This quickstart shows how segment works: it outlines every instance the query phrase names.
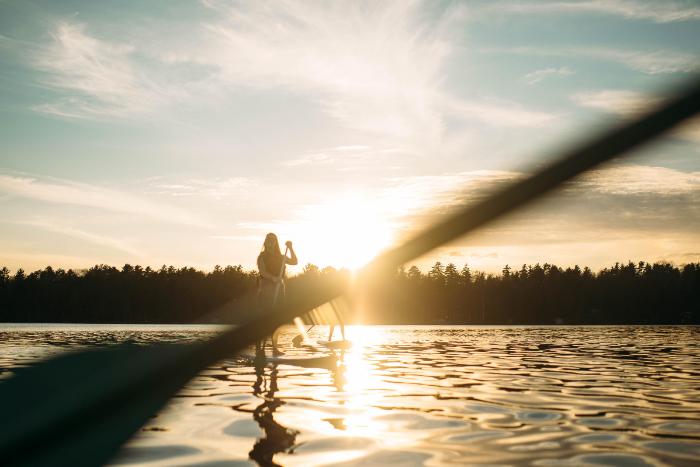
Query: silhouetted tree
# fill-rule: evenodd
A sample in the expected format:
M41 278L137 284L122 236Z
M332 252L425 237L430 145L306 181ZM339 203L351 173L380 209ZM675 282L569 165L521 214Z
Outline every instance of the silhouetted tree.
M462 324L670 324L685 323L700 324L700 263L691 263L679 268L667 263L618 263L597 273L577 265L566 269L550 264L522 265L518 271L506 265L499 277L472 270L465 264L459 272L455 265L436 262L425 275L415 266L398 269L387 277L376 278L362 317L378 323L411 324L443 323ZM7 268L0 268L0 321L10 322L173 323L195 322L210 311L255 289L258 279L258 272L245 270L240 266L217 266L210 272L164 265L157 270L127 264L119 269L109 265L97 265L82 271L47 268L27 274L21 268L12 275ZM337 273L335 269L328 267L321 270L312 263L304 267L302 274L324 275Z

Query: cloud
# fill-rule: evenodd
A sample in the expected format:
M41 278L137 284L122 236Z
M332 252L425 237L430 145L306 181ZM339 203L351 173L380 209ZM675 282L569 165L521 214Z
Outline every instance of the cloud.
M595 109L627 119L631 118L649 111L663 102L661 97L625 90L600 90L578 93L572 96L572 100L580 106ZM672 134L680 138L695 142L700 142L700 118L695 117L682 124L678 129L674 130Z
M133 51L133 47L105 42L88 35L85 31L85 25L59 22L51 34L53 40L50 46L40 51L34 58L36 67L46 73L45 83L53 87L74 92L74 96L67 97L57 102L45 104L35 107L36 110L61 116L74 117L102 115L120 115L144 109L152 99L149 93L144 92L141 81L134 70L129 57Z
M6 266L15 271L21 268L25 271L30 271L43 269L47 266L78 269L88 267L103 262L103 258L86 259L85 257L76 255L69 255L53 254L45 252L36 253L30 252L21 252L14 249L11 251L3 251L0 246L0 264Z
M522 176L515 172L488 170L478 170L450 174L395 177L385 179L382 187L367 196L373 200L373 209L382 209L382 214L396 229L395 236L397 240L407 239L414 234L454 211L457 206L461 207L465 202L473 202L485 196L506 182Z
M382 157L386 158L394 156L401 151L397 148L375 148L364 145L345 145L322 149L293 158L282 162L282 165L288 167L294 167L326 165L335 165L338 170L349 170L352 168L359 168L363 165L367 165L368 161L373 163L369 166L376 171L376 162L378 158ZM383 169L389 168L384 164Z
M547 77L556 76L568 76L574 73L571 69L565 66L557 68L551 67L537 70L529 73L524 76L525 82L529 85L533 85L539 83Z
M149 112L186 95L182 87L166 81L154 80L155 75L135 59L136 46L103 40L88 34L86 24L58 21L51 30L51 41L47 46L31 48L31 59L34 67L43 73L42 83L65 94L53 101L35 105L32 110L61 117L74 118L100 118L123 117Z
M578 53L592 57L621 63L637 71L647 74L694 73L698 71L698 56L669 50L641 51L633 51L609 48L578 48Z
M307 154L297 158L288 160L282 162L282 165L289 167L294 167L311 165L324 164L332 163L336 161L337 156L332 156L326 153L313 153L311 154Z
M557 114L542 111L527 109L516 103L499 100L474 100L470 101L445 98L443 103L447 112L453 116L468 121L475 121L496 127L508 127L533 128L542 127L550 124L558 118Z
M527 2L501 2L489 5L488 10L496 10L501 13L518 13L522 14L545 13L595 13L620 16L631 19L639 19L648 20L659 23L665 23L685 21L695 21L700 20L700 7L683 2L667 0L662 2L654 1L608 0L585 0L579 1Z
M260 242L262 236L258 235L214 235L209 238L220 240L235 241L251 241Z
M11 195L49 203L78 205L103 210L139 215L150 219L172 223L200 226L205 226L205 223L189 213L173 206L153 202L143 198L122 192L87 184L55 179L48 181L26 176L4 175L0 174L0 191Z
M448 9L439 15L424 2L381 2L370 6L361 2L314 3L289 1L272 8L256 3L207 2L224 20L208 25L213 37L206 51L198 51L196 60L216 63L222 68L222 79L238 85L287 88L298 92L312 92L327 112L346 127L383 135L403 144L405 150L434 153L441 143L445 132L444 119L446 115L469 121L475 120L495 125L525 127L542 126L555 117L551 114L523 108L515 103L489 100L460 99L446 93L442 86L445 66L452 50L454 24L462 19L460 9ZM289 161L290 166L329 162L333 158L325 152Z
M462 20L463 6L434 9L424 1L390 1L371 4L360 2L311 3L292 0L279 3L273 9L262 3L211 0L202 3L216 14L216 18L189 26L189 42L174 38L126 43L101 39L90 34L85 24L58 21L51 32L51 43L31 53L34 66L42 72L43 84L63 94L55 99L33 106L35 111L67 118L123 118L148 114L176 103L201 103L241 88L276 89L310 98L310 105L319 107L342 126L381 136L386 143L412 154L436 153L446 140L445 116L469 122L478 121L500 126L532 127L544 125L554 117L541 111L525 109L514 103L481 99L458 99L448 94L443 87L446 66L459 30L455 25ZM288 163L294 165L324 162L323 155L311 155ZM126 30L125 37L146 37L143 31ZM193 73L180 73L185 68Z
M601 228L611 232L617 230L656 231L660 230L688 232L700 227L700 172L685 172L668 168L640 165L623 165L592 171L551 195L539 204L513 215L513 220L489 228L486 236L496 243L512 237L524 242L546 239L562 242L571 241L575 237L597 235ZM401 224L414 231L419 230L467 203L478 201L494 190L525 175L516 172L476 171L450 175L396 179L394 185L387 188L387 193L408 208L396 210Z
M151 188L148 193L178 197L209 197L217 200L241 194L258 186L257 181L246 177L234 177L224 178L202 179L194 178L181 181L168 181L160 177L151 180Z
M574 102L581 106L600 110L622 116L631 116L636 115L648 110L662 101L659 98L625 90L600 90L602 91L584 92L575 94L572 98Z
M427 266L438 258L452 262L460 250L472 266L498 271L505 263L514 264L541 262L579 264L600 268L615 260L652 260L669 259L684 262L698 260L686 252L696 251L699 245L697 234L700 229L700 172L685 172L666 168L641 165L625 165L605 168L590 173L528 208L490 225L469 236L442 247L418 262ZM402 221L417 228L430 224L466 201L475 200L504 181L489 182L487 177L467 189L457 186L440 194L439 209L425 209L418 213L408 213ZM479 252L495 252L498 256L496 261L487 261ZM440 187L442 176L433 178L429 184ZM509 178L520 178L523 174L508 174ZM447 176L447 184L452 185L452 178Z
M69 226L62 225L54 220L50 222L44 221L17 221L12 223L43 229L51 232L83 240L92 243L96 245L105 246L114 250L126 253L136 259L144 258L145 256L143 252L135 248L124 240L97 234Z
M206 25L211 35L209 48L197 51L191 58L200 62L215 63L220 67L222 79L233 84L260 87L280 87L303 93L308 92L319 98L325 111L347 127L414 141L432 142L438 139L444 127L436 101L442 79L444 63L450 51L449 24L453 18L451 9L440 15L432 15L422 2L382 2L370 5L362 2L310 2L288 1L277 3L274 8L259 2L231 2L207 1L207 5L219 15L220 20Z
M333 149L333 150L338 151L360 151L369 150L370 148L369 146L361 145L344 145L342 146L338 146L334 148Z
M582 177L575 183L551 197L551 201L543 203L540 209L533 211L533 216L545 220L542 231L548 229L546 219L557 219L562 228L548 228L562 241L594 236L609 237L632 236L642 239L647 239L688 235L694 236L700 227L700 172L687 172L661 167L638 165L625 165L594 171Z
M577 190L591 190L605 194L646 194L662 196L689 194L700 196L700 172L685 172L664 167L637 165L628 165L592 171L582 176L576 183Z
M617 258L620 251L632 259L676 258L674 254L697 250L697 232L700 228L700 173L643 165L614 165L592 172L567 185L540 202L499 222L494 223L466 238L444 246L445 252L463 251L467 262L488 259L492 253L498 255L498 269L507 263L546 261L574 261L596 267ZM275 232L283 238L293 239L307 260L321 264L346 264L347 257L334 258L332 249L324 250L329 244L337 249L337 237L328 234L338 228L340 212L343 221L354 225L344 235L364 235L374 230L398 243L467 203L474 203L507 184L524 177L524 172L482 171L384 178L380 184L358 188L344 194L354 202L343 204L344 196L336 187L287 209L277 210L277 217L256 218L257 213L251 212L247 220L215 237L221 241L260 242L266 232ZM352 223L358 212L377 222ZM594 258L585 262L585 251L604 251ZM443 253L437 250L428 257L433 261ZM648 242L648 251L642 248Z
M519 47L488 48L481 50L486 53L499 53L551 57L585 57L593 59L619 63L632 69L650 75L680 73L694 73L698 71L698 55L668 50L630 50L607 47L584 47L574 46L561 47L557 46L545 47L536 47L523 46Z

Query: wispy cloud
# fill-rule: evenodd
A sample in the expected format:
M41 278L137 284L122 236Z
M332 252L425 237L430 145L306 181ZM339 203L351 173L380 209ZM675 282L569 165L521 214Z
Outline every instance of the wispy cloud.
M653 260L662 258L682 261L697 260L683 255L697 244L697 232L700 227L700 173L643 165L624 165L597 170L576 181L537 204L510 217L507 222L498 222L463 240L459 240L435 253L447 261L464 261L490 268L501 268L505 263L516 264L526 262L577 262L595 267L617 260L638 259ZM458 186L439 195L441 209L435 210L424 209L415 214L409 214L403 219L406 225L424 225L432 222L458 203L477 198L487 190L493 189L505 180L486 176L466 191ZM480 261L477 253L486 251L498 253L498 261L486 264ZM438 187L444 186L442 175L423 181ZM518 178L524 174L503 174L510 178ZM446 176L447 184L452 185L450 176Z
M68 255L54 254L45 252L30 252L13 249L9 251L4 251L0 246L0 264L16 270L21 268L26 271L30 271L42 269L47 266L78 269L92 266L101 262L102 258L93 258L87 259L83 256L77 255Z
M450 212L458 205L481 198L506 182L522 175L516 172L489 170L477 170L445 174L393 177L385 179L382 187L368 194L368 198L372 199L373 209L380 209L381 215L396 227L396 239L408 237Z
M326 153L311 153L293 159L287 160L282 162L282 165L289 167L294 167L311 165L326 164L335 162L337 157Z
M644 94L637 92L625 90L600 90L578 93L572 96L572 100L580 106L598 110L624 118L631 118L650 110L661 103L663 99L657 96ZM694 118L681 125L678 129L674 130L672 134L680 138L695 142L700 142L700 118Z
M34 49L32 55L33 65L43 73L43 83L65 94L56 100L34 106L34 110L63 117L76 118L122 117L152 110L181 94L174 87L155 82L134 60L135 46L102 40L89 34L85 24L60 21L55 24L51 32L51 42L47 46Z
M334 165L337 170L346 170L362 166L366 166L368 162L375 162L380 158L389 158L395 156L401 152L398 148L387 147L383 148L376 148L364 145L343 145L330 148L321 149L313 152L307 153L291 159L283 161L282 165L288 167L296 167L317 166L322 165L327 166ZM385 164L382 168L387 169L391 168ZM376 170L376 164L371 164Z
M664 167L639 165L628 165L593 171L581 178L576 184L578 190L592 190L605 194L638 194L642 193L662 196L684 194L693 194L700 198L700 172L686 172Z
M241 88L275 89L308 97L310 106L319 106L344 127L381 136L386 144L400 146L407 154L435 153L446 140L446 118L485 122L494 125L523 127L542 126L554 117L541 111L525 109L517 104L486 99L456 98L443 87L444 74L463 15L461 6L436 9L421 1L390 1L373 4L358 2L311 3L292 0L279 3L273 9L261 3L209 0L202 3L217 14L217 19L191 26L191 41L152 41L148 43L120 43L91 35L87 25L62 21L55 24L50 44L31 54L35 67L42 71L44 84L61 93L57 99L33 106L36 111L69 118L129 117L154 111L174 103L197 102ZM311 155L288 164L295 165L323 162L325 156ZM204 78L169 72L179 67L200 70ZM549 72L544 71L528 79L539 81ZM555 72L563 76L569 69L561 68Z
M141 259L145 257L144 253L123 239L98 234L70 226L63 225L59 222L53 220L49 222L45 220L35 220L33 221L17 221L12 223L24 225L41 229L54 233L67 236L92 243L93 244L106 247L129 255L135 259Z
M618 63L640 72L651 75L660 74L683 73L693 73L698 71L698 54L693 54L664 49L650 50L633 50L610 47L576 46L562 46L539 47L520 46L516 47L492 48L482 49L484 53L499 53L551 57L584 57L596 60L608 61Z
M552 123L557 118L558 114L538 110L528 109L514 102L492 99L473 100L469 101L445 98L443 104L447 112L453 116L466 121L476 121L490 126L501 127L520 127L525 128L542 127Z
M700 172L687 172L663 167L639 165L625 165L596 170L576 180L550 198L555 206L548 205L547 209L535 210L535 218L557 218L572 205L578 206L573 217L581 215L579 221L601 217L601 205L613 205L618 208L641 213L652 204L660 208L673 197L675 206L663 213L667 217L673 217L676 223L685 221L678 213L688 213L700 199ZM490 192L525 175L518 172L492 171L473 171L454 174L397 178L386 189L385 193L394 199L401 200L399 204L408 208L396 210L396 214L406 216L405 224L420 228L466 202L478 200ZM570 229L575 223L567 213L567 224ZM594 195L596 203L588 202ZM644 213L644 218L648 218L649 213ZM613 222L612 218L602 222ZM531 216L526 212L523 217Z
M214 235L209 237L216 240L237 241L248 241L261 242L261 235Z
M574 74L573 70L565 66L556 68L552 67L536 70L525 75L523 80L529 85L535 85L543 80L548 77L557 76L568 76Z
M601 90L599 91L594 91L578 93L572 96L572 100L580 106L596 109L622 116L633 116L649 109L661 101L658 97L645 95L640 93L626 90Z
M508 222L494 224L477 234L446 247L454 258L460 250L465 255L461 260L473 262L482 254L498 255L498 267L524 258L528 261L582 261L578 254L580 248L606 250L600 259L603 263L619 259L615 253L621 251L619 241L639 246L637 250L624 249L624 254L631 254L633 258L651 259L664 255L674 258L678 247L684 252L691 251L693 234L700 226L700 173L643 165L624 165L598 170L558 191L540 204L513 216ZM519 172L493 171L483 170L444 174L385 178L380 185L356 190L352 195L362 203L350 203L350 207L362 206L361 214L380 220L379 224L367 223L367 229L381 226L391 239L398 242L467 202L475 202L494 190L526 175ZM280 217L238 223L234 228L215 237L223 241L260 242L266 233L271 231L299 243L299 250L318 255L317 243L338 245L324 237L336 227L338 211L343 213L344 222L354 217L354 209L342 210L342 196L335 192L326 197L297 204L291 209L277 212ZM320 255L307 260L326 264L330 257ZM347 228L363 236L362 228L354 224ZM582 263L595 266L600 263L596 259ZM568 248L572 250L568 256L564 254ZM643 250L644 241L649 249ZM669 247L676 241L678 246Z
M496 10L502 13L518 13L522 14L545 13L593 13L622 16L626 18L647 20L659 23L666 23L684 21L695 21L700 20L700 7L685 2L666 0L662 2L656 1L632 0L583 0L579 1L527 2L500 2L492 4L486 7L490 10Z
M180 181L174 181L168 180L162 177L150 180L151 187L148 193L178 197L206 197L216 199L221 199L238 195L256 187L258 185L256 181L250 178L244 177L214 178L210 179L196 178L191 178Z
M274 8L259 2L248 3L207 1L207 5L220 15L221 21L207 25L212 37L208 48L196 51L195 60L215 63L221 68L222 78L232 83L249 86L282 87L319 96L326 111L346 126L402 139L436 141L443 129L440 112L436 107L444 63L450 51L449 34L450 11L438 17L429 15L422 2L382 2L371 5L361 2L312 3L296 1L278 2Z
M461 9L448 9L439 14L424 2L382 2L372 5L361 2L314 3L286 1L272 9L263 4L251 3L243 4L211 1L207 3L225 19L208 26L214 38L205 52L198 51L195 60L218 64L222 70L222 77L233 84L287 88L301 93L308 92L321 101L324 109L344 126L386 136L406 150L421 153L434 153L443 142L446 117L504 126L532 127L547 124L554 116L542 111L526 109L517 104L486 99L458 98L449 94L443 87L444 70L456 39L454 25L463 18ZM324 152L289 161L287 165L306 165L312 163L327 163L335 158Z
M369 150L370 148L369 146L361 145L344 145L342 146L338 146L334 148L333 149L333 150L338 151L360 151Z
M685 53L668 50L636 51L608 48L578 48L578 53L592 57L621 63L635 70L648 74L692 73L698 71L698 55L693 55Z
M41 180L35 177L0 174L0 191L11 195L49 203L77 205L98 209L139 215L149 219L174 223L202 226L207 225L195 216L179 208L147 200L141 197L118 191L87 184L55 179Z

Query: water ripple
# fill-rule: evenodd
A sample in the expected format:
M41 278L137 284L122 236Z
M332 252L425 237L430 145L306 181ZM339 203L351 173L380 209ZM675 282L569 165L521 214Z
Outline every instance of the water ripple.
M340 356L341 365L334 371L286 366L251 368L243 358L230 358L201 373L126 446L115 463L122 465L379 465L471 465L602 466L697 465L700 460L700 333L697 327L352 327L348 332L355 345ZM142 343L200 340L217 331L215 327L181 326L72 326L9 326L0 329L0 379L45 356L71 348L127 342ZM287 346L295 333L289 329L280 337ZM309 349L293 349L290 354L300 356L313 354Z

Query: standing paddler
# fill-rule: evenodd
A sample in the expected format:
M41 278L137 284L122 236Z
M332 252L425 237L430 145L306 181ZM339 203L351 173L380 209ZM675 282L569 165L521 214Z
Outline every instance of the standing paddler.
M285 243L286 247L285 253L282 255L277 236L273 233L268 233L265 238L262 249L257 259L257 263L260 275L258 294L259 303L262 308L266 308L274 305L276 301L284 297L285 289L284 277L286 265L298 265L298 260L290 240ZM284 353L277 348L277 330L272 335L272 346L274 355L279 355ZM287 256L288 251L291 256Z

